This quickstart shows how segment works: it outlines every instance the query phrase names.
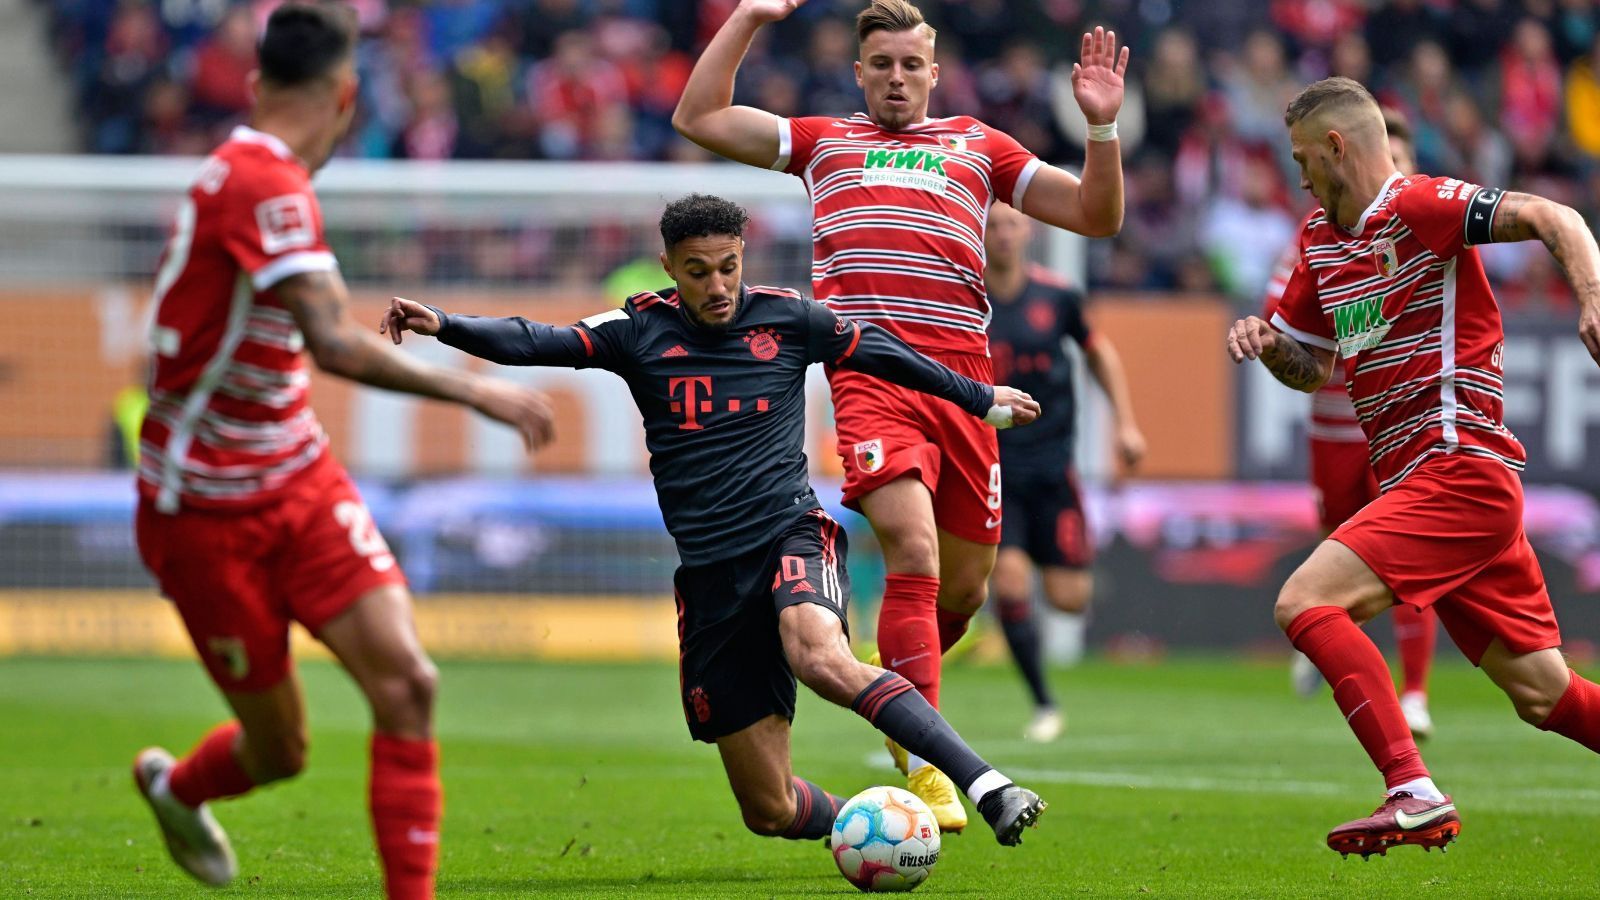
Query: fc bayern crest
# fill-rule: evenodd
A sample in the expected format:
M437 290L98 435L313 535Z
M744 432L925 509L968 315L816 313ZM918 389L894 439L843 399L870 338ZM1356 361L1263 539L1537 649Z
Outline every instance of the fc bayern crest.
M1398 260L1395 242L1389 238L1384 238L1374 242L1372 249L1374 263L1379 274L1387 279L1393 277L1398 269Z
M779 350L780 335L768 328L759 328L744 337L744 341L748 344L753 356L764 361L769 361L777 357Z

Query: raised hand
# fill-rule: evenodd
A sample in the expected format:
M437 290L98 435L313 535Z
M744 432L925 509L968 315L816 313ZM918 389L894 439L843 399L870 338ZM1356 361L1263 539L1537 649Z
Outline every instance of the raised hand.
M1105 125L1114 122L1124 100L1124 78L1130 51L1124 46L1118 53L1115 33L1097 25L1094 32L1083 34L1080 61L1073 64L1072 77L1074 96L1090 125Z
M409 330L424 335L436 335L442 325L437 315L425 305L404 298L393 297L391 307L386 309L378 329L380 334L389 334L394 344L401 345L403 332Z
M751 16L759 23L765 24L782 20L803 4L806 0L742 0L737 9Z

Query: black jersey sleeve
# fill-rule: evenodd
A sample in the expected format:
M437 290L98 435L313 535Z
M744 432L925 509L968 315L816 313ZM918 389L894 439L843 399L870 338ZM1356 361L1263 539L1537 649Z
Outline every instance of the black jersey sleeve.
M1057 319L1061 334L1070 337L1081 347L1087 347L1091 337L1091 331L1083 314L1083 295L1077 290L1065 288L1059 291L1057 302L1058 312Z
M503 365L620 369L630 360L633 341L633 319L627 310L620 308L591 316L572 326L555 326L518 317L483 317L446 313L430 306L439 315L442 325L437 337L441 342L478 357Z
M803 301L806 306L809 345L812 361L862 372L902 386L948 400L974 416L984 417L994 403L994 387L970 379L920 354L892 334L872 324L855 322L814 301Z

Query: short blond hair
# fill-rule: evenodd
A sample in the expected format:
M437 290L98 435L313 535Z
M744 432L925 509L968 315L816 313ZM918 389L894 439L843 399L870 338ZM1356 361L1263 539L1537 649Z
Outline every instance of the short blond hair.
M922 29L931 42L936 38L936 31L928 25L921 11L908 0L872 0L869 6L858 14L856 22L858 43L864 43L868 36L877 31L901 32Z
M1381 119L1381 110L1376 100L1366 88L1355 80L1341 76L1334 76L1317 81L1300 91L1288 104L1285 114L1285 124L1290 127L1320 112L1332 112L1363 107L1369 108Z

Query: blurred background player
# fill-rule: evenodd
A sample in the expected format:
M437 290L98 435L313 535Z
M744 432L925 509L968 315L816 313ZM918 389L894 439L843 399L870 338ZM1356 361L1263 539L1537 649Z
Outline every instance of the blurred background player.
M1066 724L1045 679L1039 622L1033 611L1032 584L1036 568L1049 606L1077 617L1086 611L1094 589L1090 566L1094 555L1072 456L1078 395L1063 341L1070 336L1082 349L1088 369L1109 399L1113 415L1115 451L1124 466L1135 467L1145 453L1145 440L1134 418L1130 389L1118 354L1106 335L1090 331L1082 313L1082 294L1045 269L1029 264L1028 251L1033 232L1031 220L1006 204L997 203L991 208L986 236L987 262L985 281L993 315L988 331L996 379L1048 400L1049 408L1031 429L1001 433L999 441L1005 497L1001 543L991 581L1001 625L1011 654L1031 693L1035 710L1023 737L1040 743L1056 740Z
M141 557L179 613L207 670L237 717L212 730L180 761L158 747L141 751L133 767L137 786L153 810L173 857L188 873L209 884L226 884L237 872L236 856L207 804L300 773L307 761L305 706L289 654L289 625L297 620L328 647L356 681L372 709L370 811L389 898L432 897L442 803L431 717L437 672L417 640L406 582L354 485L332 453L308 401L304 347L323 370L364 384L464 404L518 429L531 447L548 439L552 420L542 395L501 382L416 363L349 319L345 287L325 238L310 175L324 164L351 120L356 95L353 18L344 6L290 4L273 11L260 46L252 126L240 128L204 163L179 210L175 230L156 279L150 405L142 426L136 530Z
M1387 796L1372 815L1335 826L1326 839L1332 850L1365 855L1401 844L1441 847L1458 837L1462 824L1453 802L1432 780L1407 726L1383 656L1359 625L1398 602L1433 607L1456 645L1505 692L1522 720L1600 752L1600 688L1568 668L1543 573L1524 532L1521 472L1527 455L1503 422L1503 326L1476 245L1539 239L1561 265L1579 301L1579 335L1592 358L1600 363L1600 249L1579 213L1546 199L1443 177L1403 176L1395 170L1378 104L1360 83L1337 76L1313 83L1291 101L1284 117L1303 184L1322 206L1300 235L1301 254L1270 325L1255 315L1236 322L1226 338L1232 360L1259 359L1281 383L1312 392L1333 376L1337 354L1351 361L1350 393L1367 436L1382 494L1337 528L1290 577L1278 596L1274 619L1331 684L1338 708L1385 780Z
M1313 395L1307 432L1311 479L1316 492L1321 529L1325 537L1378 496L1378 485L1369 458L1367 441L1346 387L1349 378L1348 363L1341 360L1333 378ZM1435 650L1437 627L1434 610L1399 603L1391 612L1402 672L1401 707L1414 737L1423 741L1433 734L1433 725L1428 708L1427 678ZM1411 131L1402 113L1385 107L1383 117L1395 169L1405 176L1416 170ZM1268 287L1264 316L1271 320L1301 251L1297 242L1286 247ZM1325 682L1307 656L1295 652L1291 670L1293 687L1303 696L1311 696ZM1318 214L1315 210L1307 215L1302 227Z
M717 745L746 826L757 834L816 840L830 833L841 800L791 772L790 737L798 678L825 700L852 709L886 734L932 759L955 778L1005 846L1015 844L1046 806L1035 793L1014 785L979 757L903 677L856 660L847 640L849 588L844 531L820 506L810 484L804 448L805 370L815 362L872 372L910 390L932 392L981 422L1026 424L1038 416L1038 403L1013 389L979 383L921 356L883 329L849 320L791 290L742 284L745 210L721 198L693 194L669 205L659 221L664 247L659 260L676 287L632 296L623 308L588 317L572 327L556 327L519 318L453 316L398 298L380 326L398 343L404 330L438 336L441 342L500 364L603 368L624 378L643 417L657 498L681 559L673 585L679 613L681 702L692 737Z
M928 119L929 96L939 79L934 30L907 0L876 0L856 17L859 57L853 68L868 111L848 117L786 117L733 102L735 75L758 30L798 9L799 0L742 0L696 62L672 120L681 135L726 158L802 177L813 203L814 296L842 315L877 323L921 352L983 383L992 382L985 327L990 313L983 286L983 234L988 208L998 198L1047 223L1093 237L1114 234L1123 221L1122 176L1115 120L1122 103L1127 54L1103 28L1085 36L1071 82L1091 135L1082 181L1042 162L1013 138L968 116ZM881 662L905 677L937 708L941 654L959 639L986 596L1002 519L1001 475L996 437L952 405L888 385L860 372L829 370L847 505L866 515L882 547L887 575L877 632ZM943 830L960 832L967 818L953 784L934 767L890 745L896 763L908 776L908 788L931 806Z

